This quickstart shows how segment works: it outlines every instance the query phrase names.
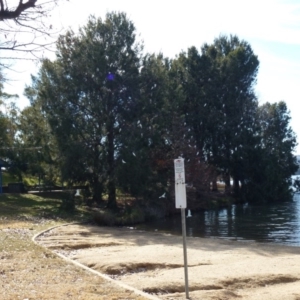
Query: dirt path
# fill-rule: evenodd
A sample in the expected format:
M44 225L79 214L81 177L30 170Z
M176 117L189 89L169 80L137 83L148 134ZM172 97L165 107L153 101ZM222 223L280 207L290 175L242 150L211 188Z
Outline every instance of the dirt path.
M54 229L38 238L38 242L47 247L96 270L108 275L117 280L146 292L157 295L160 299L185 299L182 238L178 236L147 232L126 228L108 228L79 225L70 225ZM244 242L237 242L215 239L187 238L188 251L188 265L190 298L194 300L207 299L220 299L287 300L300 300L300 248Z

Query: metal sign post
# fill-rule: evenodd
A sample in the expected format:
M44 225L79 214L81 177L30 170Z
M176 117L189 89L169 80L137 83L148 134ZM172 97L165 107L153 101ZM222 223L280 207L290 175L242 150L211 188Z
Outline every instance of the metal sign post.
M186 203L186 190L185 179L184 160L183 158L179 158L174 160L175 178L175 204L176 208L180 208L181 210L182 229L183 241L184 266L185 280L185 287L186 299L189 299L188 276L187 258L186 241L186 219L185 215Z

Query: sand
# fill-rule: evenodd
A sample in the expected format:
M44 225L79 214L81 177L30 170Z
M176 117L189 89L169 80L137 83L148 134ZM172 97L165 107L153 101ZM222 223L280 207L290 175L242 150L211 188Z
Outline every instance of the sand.
M82 225L68 225L51 230L38 238L38 242L44 246L109 276L116 280L163 299L186 299L184 273L182 237L165 234L158 232L148 232L137 230L133 228L113 228ZM235 241L207 238L193 238L187 237L188 276L189 280L189 293L190 299L221 299L286 300L300 300L300 248L251 242Z

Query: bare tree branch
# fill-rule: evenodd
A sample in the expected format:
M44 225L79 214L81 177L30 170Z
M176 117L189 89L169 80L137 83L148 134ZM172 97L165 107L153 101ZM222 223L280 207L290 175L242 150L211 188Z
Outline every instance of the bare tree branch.
M28 0L27 2L23 3L23 0L19 0L19 4L18 5L15 9L11 10L10 11L8 7L5 8L2 1L0 7L1 7L0 14L0 20L12 19L16 19L17 18L27 9L35 7L37 0Z

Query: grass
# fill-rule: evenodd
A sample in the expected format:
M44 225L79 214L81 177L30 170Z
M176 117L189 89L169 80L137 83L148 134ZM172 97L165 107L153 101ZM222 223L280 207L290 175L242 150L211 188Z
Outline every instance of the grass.
M31 239L35 234L47 228L67 222L85 220L89 217L89 213L82 209L78 209L73 213L61 212L59 208L61 201L58 200L58 194L54 197L25 194L1 194L0 200L0 299L6 300L25 299L44 299L59 300L63 299L102 300L127 300L131 299L142 300L144 298L110 283L97 276L64 261L49 251L33 243Z
M16 176L13 175L6 171L2 171L2 177L3 185L8 185L8 183L12 183L19 182Z
M26 217L27 215L31 217L38 218L62 219L68 222L71 221L84 221L85 218L89 218L89 212L82 208L78 208L72 212L67 212L60 209L62 201L61 200L64 196L64 192L54 193L44 193L40 193L32 194L4 194L0 195L0 215L13 217L16 216L20 217L21 216Z

